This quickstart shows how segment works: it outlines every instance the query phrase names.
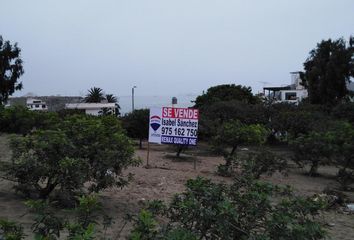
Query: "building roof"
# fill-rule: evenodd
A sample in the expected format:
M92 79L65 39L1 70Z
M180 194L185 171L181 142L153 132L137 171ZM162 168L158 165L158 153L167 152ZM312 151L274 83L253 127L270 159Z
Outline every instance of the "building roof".
M69 104L65 104L65 108L68 109L95 109L110 108L114 108L116 107L116 103L67 103Z
M282 87L264 87L263 90L277 91L286 90L291 90L291 87L289 86L286 86Z

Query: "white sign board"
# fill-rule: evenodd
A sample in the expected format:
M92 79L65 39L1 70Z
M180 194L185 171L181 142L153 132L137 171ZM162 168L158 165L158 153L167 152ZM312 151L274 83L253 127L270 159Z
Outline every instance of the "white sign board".
M153 143L164 144L196 145L197 145L198 121L199 117L199 113L197 109L185 108L181 108L164 107L160 108L150 108L149 135L149 142Z

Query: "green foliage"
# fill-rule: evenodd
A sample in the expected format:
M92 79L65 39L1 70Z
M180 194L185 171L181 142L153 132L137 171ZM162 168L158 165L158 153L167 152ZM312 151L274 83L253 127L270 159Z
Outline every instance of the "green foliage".
M12 140L11 147L13 152L12 163L7 166L6 170L6 174L8 178L18 183L18 190L36 193L42 198L47 198L56 189L62 192L68 192L75 196L78 192L82 191L86 182L89 190L96 192L109 187L122 187L127 184L131 177L130 175L124 177L122 171L129 166L139 164L138 160L134 158L134 150L130 141L125 135L118 119L112 116L98 117L81 116L77 115L67 117L58 125L56 130L39 130L32 132L26 136L20 137L16 137Z
M343 103L339 104L333 108L332 112L332 116L338 119L344 120L349 122L352 124L354 124L354 103L352 102L348 102L350 103Z
M354 160L353 162L354 156L354 126L349 123L345 122L338 122L337 124L330 132L333 136L331 140L332 148L334 149L333 158L334 163L339 169L337 176L337 180L341 185L344 190L347 190L349 185L354 182Z
M85 99L84 99L86 103L99 103L104 100L105 100L104 94L102 89L97 87L93 87L88 90L88 94L86 95Z
M55 127L55 125L59 123L59 118L57 114L52 112L43 112L29 111L26 107L20 106L14 106L9 108L0 109L0 132L13 133L25 135L35 129L47 129Z
M240 122L241 121L234 120L225 123L220 127L216 136L214 137L213 142L214 147L220 149L224 152L224 156L226 161L226 165L220 165L218 168L218 173L223 176L228 176L231 174L232 162L235 157L235 154L239 145L251 145L253 144L258 145L264 143L266 139L268 132L262 125L256 124L247 125ZM230 152L225 151L227 148L231 148Z
M197 97L195 101L195 108L203 108L207 107L213 103L222 101L237 100L245 103L254 104L260 101L259 100L259 99L252 94L252 90L250 87L240 86L242 85L228 84L223 84L225 85L220 85L212 87L209 88L206 93Z
M165 211L157 211L156 214L164 218L163 223L159 224L153 214L144 209L135 224L131 236L139 236L135 239L231 239L323 239L326 235L322 224L314 218L324 206L322 199L295 197L288 188L282 188L254 180L251 175L244 178L235 179L232 185L214 183L210 180L202 178L187 181L185 192L176 195L168 206L164 207ZM167 238L178 232L179 234L174 238Z
M55 215L55 211L49 207L48 203L44 201L36 201L30 200L25 203L29 208L31 212L35 214L34 222L32 226L32 230L35 235L35 239L39 239L54 240L60 237L60 232L64 227L63 220Z
M157 233L158 233L157 228L157 223L153 216L149 211L143 210L142 210L135 221L134 228L129 238L131 240L145 240L156 239Z
M231 146L231 152L226 155L233 156L239 145L248 145L246 144L253 145L251 144L258 145L264 143L268 132L264 126L257 124L246 125L237 120L233 120L225 123L220 127L217 135L214 139L213 142L215 146L220 146L226 148Z
M138 138L140 141L140 148L142 148L142 143L143 139L147 139L148 135L149 127L149 109L137 109L139 110L134 110L134 111L127 114L122 118L122 122L123 126L126 130L129 137L134 138Z
M285 174L287 167L287 161L283 158L272 152L268 150L262 149L261 151L253 153L249 153L246 157L239 157L233 161L233 165L241 170L241 174L245 174L251 176L255 179L259 179L259 177L263 174L271 175L276 172L281 172Z
M22 90L22 83L17 81L24 72L22 65L24 63L20 57L21 49L17 46L17 42L13 45L8 41L3 40L2 36L0 36L0 105L7 101L9 96L10 96L17 90Z
M330 39L319 43L316 48L311 51L309 57L304 64L304 68L305 72L301 74L301 78L305 86L308 90L310 102L314 104L333 104L341 101L348 93L346 85L349 82L350 78L354 76L354 39L352 36L348 45L344 39L332 40Z
M32 226L32 230L35 235L35 239L51 240L62 239L64 229L68 234L66 239L71 240L87 240L96 239L95 225L98 225L98 221L103 213L101 206L96 196L92 195L79 197L78 206L73 211L76 216L75 220L69 220L62 217L58 217L56 213L57 211L45 201L36 201L30 200L26 202L26 204L34 215L34 222ZM104 220L106 217L104 214Z
M202 138L207 140L214 136L219 126L226 122L233 120L238 120L245 124L265 124L268 122L268 118L266 116L266 110L263 105L259 104L249 104L235 100L228 101L222 101L213 103L202 109L200 111L199 132L198 137Z
M312 131L317 131L325 129L327 127L329 120L329 116L326 115L322 109L314 109L312 105L291 106L288 104L278 104L270 107L269 112L269 116L270 122L266 125L275 133L280 134L284 138L281 140L288 141L292 137L296 138L301 134L306 134Z
M17 224L14 222L2 219L0 219L0 237L1 237L5 240L19 240L24 239L26 235L24 234L22 226Z
M300 136L291 142L291 145L295 154L294 160L301 166L305 166L306 164L310 164L310 168L309 173L310 176L314 176L319 175L317 171L319 166L323 165L327 165L330 163L330 159L333 153L333 146L331 143L333 136L330 132L310 132L309 134Z

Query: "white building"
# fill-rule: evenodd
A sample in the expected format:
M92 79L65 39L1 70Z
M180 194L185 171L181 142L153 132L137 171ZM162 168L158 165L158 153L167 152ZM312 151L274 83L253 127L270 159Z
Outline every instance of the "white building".
M91 115L98 116L104 114L104 113L109 114L115 115L116 113L116 107L117 109L116 103L67 103L69 104L65 104L65 109L75 109L84 110L86 114Z
M264 87L263 89L264 95L267 101L269 101L273 103L278 103L282 102L287 103L292 103L297 104L303 100L304 99L308 97L308 91L301 85L301 81L299 72L292 72L291 75L291 85L289 85L282 87ZM267 93L266 91L268 91L268 95Z
M46 102L43 101L39 99L29 98L26 101L26 105L29 110L43 111L47 111L48 110L48 106L47 106Z

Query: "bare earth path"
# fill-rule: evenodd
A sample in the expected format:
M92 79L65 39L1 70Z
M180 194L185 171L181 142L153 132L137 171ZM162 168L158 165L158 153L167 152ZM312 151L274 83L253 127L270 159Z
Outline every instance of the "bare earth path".
M137 213L141 207L143 202L147 200L160 199L167 201L176 193L184 190L184 184L188 179L200 176L211 178L218 181L229 181L229 179L219 177L214 174L217 165L223 162L222 157L203 156L206 146L202 147L203 151L199 150L193 150L188 152L196 157L197 162L197 169L193 170L193 160L179 161L175 161L170 157L173 153L172 147L164 146L152 145L150 153L150 162L151 168L145 168L146 153L146 149L140 150L137 149L136 154L143 160L143 164L139 167L134 167L127 170L135 175L134 180L125 189L110 189L105 191L100 194L105 211L113 218L115 223L107 233L111 238L115 239L125 239L131 227L128 223L121 233L119 238L116 237L124 223L124 216L129 213ZM287 184L293 186L298 194L309 195L316 193L320 193L326 186L332 186L336 183L329 177L325 177L311 178L304 175L304 171L295 168L290 170L288 177L278 174L271 177L265 177L264 180L279 184ZM12 189L12 183L0 179L0 218L7 218L21 222L26 229L26 233L30 233L29 229L32 221L32 215L26 214L26 208L23 203L24 200L15 195ZM350 240L354 239L354 215L349 215L333 211L329 211L323 216L327 222L331 224L329 228L330 236L334 239L346 239ZM8 145L7 136L0 136L0 161L8 160L10 156ZM335 169L327 168L323 168L321 173L325 176L333 173Z

